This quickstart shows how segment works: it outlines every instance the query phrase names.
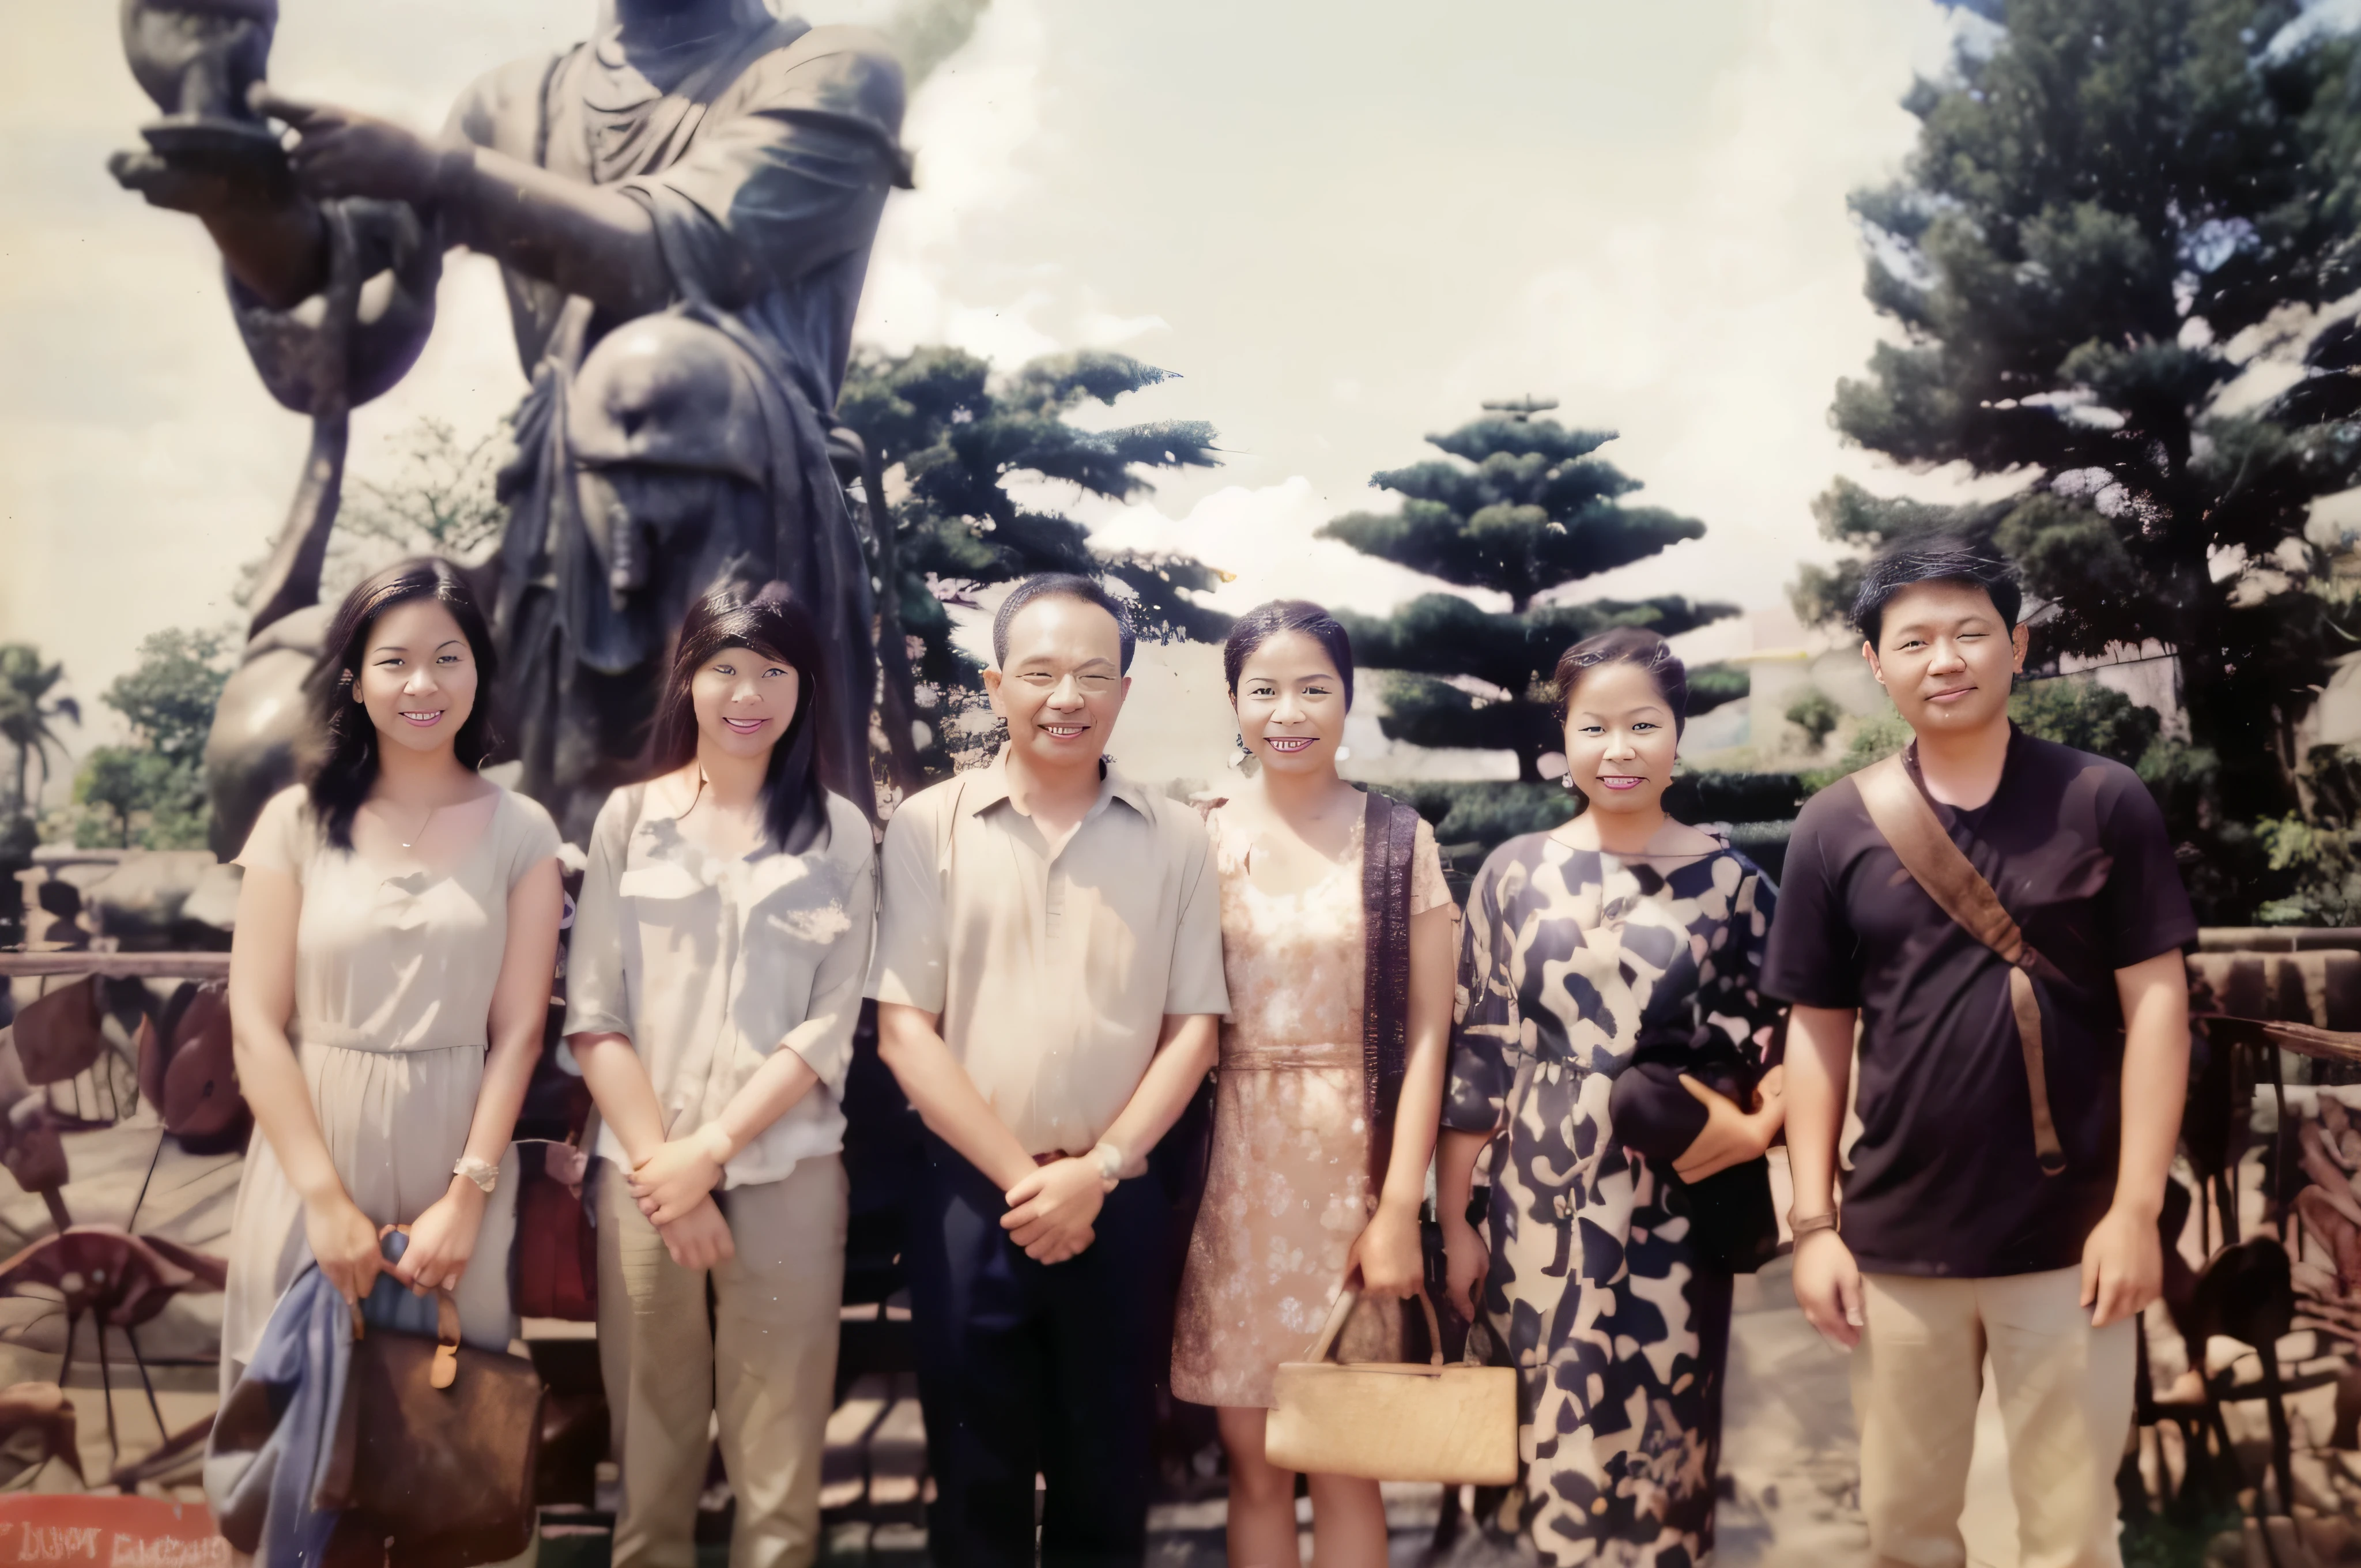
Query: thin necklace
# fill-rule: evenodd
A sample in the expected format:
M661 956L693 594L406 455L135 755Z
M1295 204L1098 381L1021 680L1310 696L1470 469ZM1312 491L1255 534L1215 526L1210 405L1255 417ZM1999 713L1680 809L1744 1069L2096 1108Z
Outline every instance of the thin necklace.
M413 837L412 840L401 841L401 847L407 849L412 848L415 841L423 837L427 826L439 807L430 807L417 828L413 832Z

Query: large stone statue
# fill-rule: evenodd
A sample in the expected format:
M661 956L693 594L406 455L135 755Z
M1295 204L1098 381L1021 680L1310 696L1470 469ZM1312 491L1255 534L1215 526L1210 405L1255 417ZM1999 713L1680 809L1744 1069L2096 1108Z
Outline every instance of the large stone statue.
M500 260L529 392L514 421L519 453L500 482L511 512L490 592L504 663L500 717L525 782L577 841L638 750L665 641L689 598L725 573L783 578L807 602L834 655L822 755L831 785L870 808L869 718L874 674L868 568L827 444L869 251L888 188L907 181L899 144L903 75L884 45L865 31L774 17L758 0L604 0L591 42L495 70L461 97L439 142L378 118L254 90L253 106L292 127L291 181L161 150L116 157L116 177L156 204L197 214L225 254L236 319L260 375L280 400L319 420L391 386L415 359L433 323L433 278L444 247L463 244ZM300 499L273 565L299 601L325 535Z

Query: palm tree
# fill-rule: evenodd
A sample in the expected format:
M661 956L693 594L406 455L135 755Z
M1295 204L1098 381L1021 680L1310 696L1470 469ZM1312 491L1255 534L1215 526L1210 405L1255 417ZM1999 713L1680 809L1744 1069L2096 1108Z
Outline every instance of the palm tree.
M42 788L49 782L48 751L53 747L63 752L63 743L49 726L60 717L79 726L79 705L69 696L44 700L63 675L61 663L43 663L38 648L27 643L0 644L0 737L13 748L15 758L13 804L16 814L26 814L33 798L27 791L27 762L38 760Z

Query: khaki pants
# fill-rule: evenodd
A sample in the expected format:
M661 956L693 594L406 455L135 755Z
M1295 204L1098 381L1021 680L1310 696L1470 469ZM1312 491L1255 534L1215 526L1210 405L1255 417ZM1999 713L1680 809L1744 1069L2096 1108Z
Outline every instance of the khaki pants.
M1976 1279L1866 1275L1864 1334L1851 1359L1851 1383L1861 1437L1861 1501L1879 1568L1958 1568L1967 1561L1960 1528L1986 1356L1991 1358L2007 1442L2010 1482L2019 1519L2020 1568L2120 1568L2114 1479L2127 1439L2134 1406L2135 1320L2094 1331L2080 1301L2081 1270L2077 1267L2027 1275Z
M623 1491L611 1552L615 1568L694 1568L694 1521L708 1464L710 1422L717 1414L722 1455L736 1502L730 1568L807 1568L818 1558L824 1431L832 1402L846 1239L848 1184L839 1156L802 1159L785 1179L716 1192L731 1233L736 1256L708 1272L686 1270L673 1263L658 1234L632 1201L627 1174L606 1161L598 1171L598 1340Z

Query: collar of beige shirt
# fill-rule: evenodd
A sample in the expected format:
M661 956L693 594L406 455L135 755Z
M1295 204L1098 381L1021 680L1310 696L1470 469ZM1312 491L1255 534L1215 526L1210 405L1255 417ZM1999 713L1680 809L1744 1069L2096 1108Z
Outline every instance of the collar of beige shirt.
M995 806L1012 799L1006 764L1007 750L1005 744L993 762L975 773L961 794L961 809L968 816L977 816ZM1110 757L1101 757L1101 787L1096 800L1082 819L1086 823L1102 813L1110 800L1121 800L1146 819L1153 819L1152 795L1144 786L1124 774Z

